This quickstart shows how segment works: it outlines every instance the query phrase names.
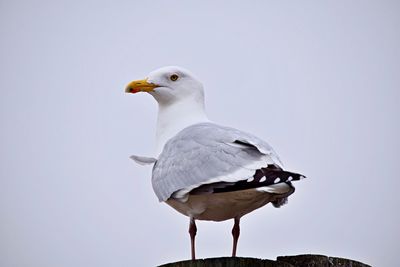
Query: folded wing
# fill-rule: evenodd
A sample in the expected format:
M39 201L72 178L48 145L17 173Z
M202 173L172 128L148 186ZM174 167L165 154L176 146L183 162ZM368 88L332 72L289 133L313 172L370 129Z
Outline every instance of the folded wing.
M209 123L202 123L187 127L167 142L153 169L152 182L153 188L160 201L164 201L171 197L178 198L184 198L189 194L199 194L224 192L254 188L267 191L275 191L279 193L280 184L284 183L291 188L291 181L298 180L305 177L299 174L284 171L277 155L272 148L264 141L250 134L231 128Z

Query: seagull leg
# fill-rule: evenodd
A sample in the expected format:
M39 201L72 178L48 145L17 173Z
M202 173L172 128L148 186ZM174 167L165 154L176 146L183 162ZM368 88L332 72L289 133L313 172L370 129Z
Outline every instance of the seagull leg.
M195 237L197 232L197 228L195 223L195 219L191 218L190 218L189 235L190 233L191 241L191 254L192 260L195 260Z
M234 225L232 229L233 243L232 257L236 257L236 253L238 240L240 233L240 228L239 224L240 222L240 218L234 218Z

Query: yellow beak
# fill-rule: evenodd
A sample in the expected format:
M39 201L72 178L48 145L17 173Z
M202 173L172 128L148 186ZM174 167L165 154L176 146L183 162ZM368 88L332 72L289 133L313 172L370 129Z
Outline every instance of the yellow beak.
M125 90L126 93L131 93L146 92L150 92L154 90L154 88L158 87L158 85L151 83L148 82L147 79L142 79L144 80L135 80L128 84Z

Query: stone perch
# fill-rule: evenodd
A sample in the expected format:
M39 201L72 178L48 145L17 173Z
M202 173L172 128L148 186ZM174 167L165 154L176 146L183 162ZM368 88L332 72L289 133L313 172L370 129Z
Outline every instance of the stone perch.
M276 261L266 259L262 259L239 257L226 257L192 260L182 261L158 266L160 267L371 267L371 266L354 260L320 255L298 255L296 256L279 256Z

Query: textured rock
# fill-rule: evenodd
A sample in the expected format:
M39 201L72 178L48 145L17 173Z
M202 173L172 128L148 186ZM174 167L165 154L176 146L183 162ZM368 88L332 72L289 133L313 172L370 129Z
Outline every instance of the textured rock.
M162 265L158 267L371 267L371 266L352 260L321 255L299 255L295 256L279 256L276 261L265 259L248 258L238 257L233 258L229 257L213 258L183 261Z
M283 262L288 263L296 267L370 267L370 266L357 261L342 258L323 256L325 255L298 255L296 256L281 256L277 258L277 262Z

